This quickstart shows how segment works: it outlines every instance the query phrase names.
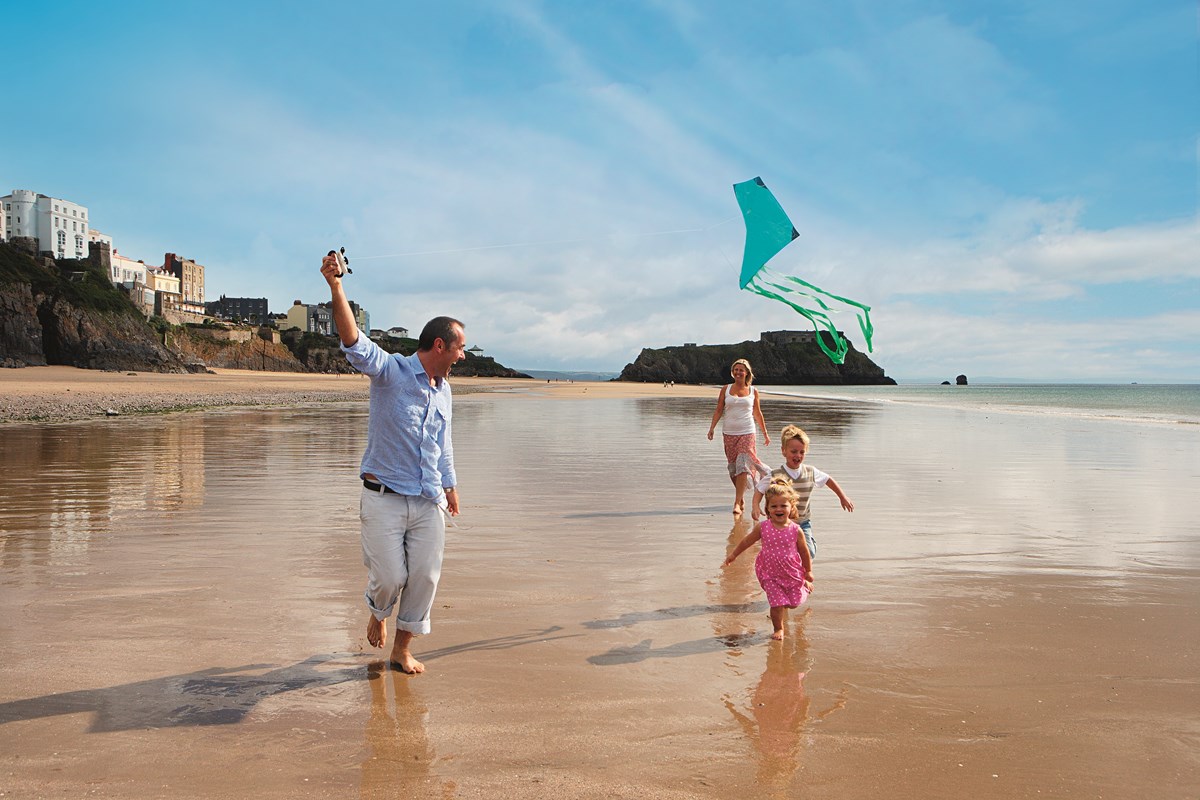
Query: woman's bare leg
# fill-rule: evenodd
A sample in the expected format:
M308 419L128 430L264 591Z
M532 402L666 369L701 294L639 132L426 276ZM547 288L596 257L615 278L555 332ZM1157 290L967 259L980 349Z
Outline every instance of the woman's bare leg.
M740 516L744 510L744 499L749 477L747 473L741 473L733 478L735 489L735 499L733 509L733 513Z

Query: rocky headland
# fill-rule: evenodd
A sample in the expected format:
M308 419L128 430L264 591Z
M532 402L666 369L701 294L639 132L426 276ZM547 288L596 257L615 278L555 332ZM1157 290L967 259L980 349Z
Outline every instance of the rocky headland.
M17 244L0 243L0 366L17 367L23 366L64 365L91 369L187 372L183 358L163 345L157 332L128 298L112 284L102 267L87 261L61 260L36 256Z
M36 253L37 243L32 239L0 244L0 367L60 365L99 370L168 373L201 372L216 368L279 372L347 373L354 372L339 349L337 337L297 331L277 332L272 328L232 330L224 325L170 325L160 318L147 319L121 289L113 285L101 263L88 260L58 260ZM454 374L461 377L530 378L485 356L468 353L465 361L455 366ZM416 339L383 339L379 344L390 351L410 356L417 348Z
M622 381L721 384L730 382L730 365L741 357L752 363L756 383L770 385L894 385L895 381L867 356L855 349L852 342L842 365L833 364L810 334L798 332L768 332L758 341L747 341L737 344L709 345L686 345L654 349L644 348L635 361L627 365L616 380Z

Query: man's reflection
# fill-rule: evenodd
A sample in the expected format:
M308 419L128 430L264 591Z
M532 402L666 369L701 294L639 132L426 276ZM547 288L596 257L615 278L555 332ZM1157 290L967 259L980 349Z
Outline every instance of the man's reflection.
M427 729L428 709L410 689L410 677L388 668L384 661L370 663L368 668L372 699L370 714L366 727L366 743L369 755L363 763L361 797L374 799L431 796L436 789L430 767L436 755L428 740ZM390 686L392 699L390 705L387 697Z

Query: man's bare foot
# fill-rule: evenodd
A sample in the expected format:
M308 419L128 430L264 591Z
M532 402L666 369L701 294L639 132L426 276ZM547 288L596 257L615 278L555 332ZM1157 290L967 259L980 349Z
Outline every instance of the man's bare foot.
M394 650L391 656L390 663L393 668L398 669L407 674L419 674L424 672L425 668L423 664L414 658L410 651L406 649L399 653Z
M740 517L744 514L744 501L737 501L733 506L732 512L734 516Z
M770 638L777 641L782 641L784 638L784 631L781 629L773 632Z
M367 640L372 647L381 648L386 644L386 627L383 621L379 620L372 615L369 618L366 634Z
M425 671L424 665L414 658L410 650L410 643L414 637L413 633L397 629L397 637L392 649L390 660L391 666L407 674L419 674Z

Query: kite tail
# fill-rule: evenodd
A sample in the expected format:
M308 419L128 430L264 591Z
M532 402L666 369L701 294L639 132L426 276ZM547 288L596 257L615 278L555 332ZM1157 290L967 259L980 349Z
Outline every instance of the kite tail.
M844 338L838 333L836 326L825 313L809 309L796 303L780 294L760 285L755 281L751 281L744 289L784 303L812 322L817 333L815 338L818 345L835 364L843 364L848 350L848 345ZM827 331L833 344L832 349L826 344L824 338L820 334L821 326Z
M809 298L818 304L825 311L833 310L820 298L827 297L857 309L855 313L859 328L864 338L868 352L873 352L873 325L870 318L870 307L848 298L833 294L795 276L779 276L764 268L753 278L756 284L761 277L766 285L783 293L794 294ZM810 291L797 290L780 282L783 281L804 287ZM774 297L781 300L797 310L802 311L796 305L778 297Z

